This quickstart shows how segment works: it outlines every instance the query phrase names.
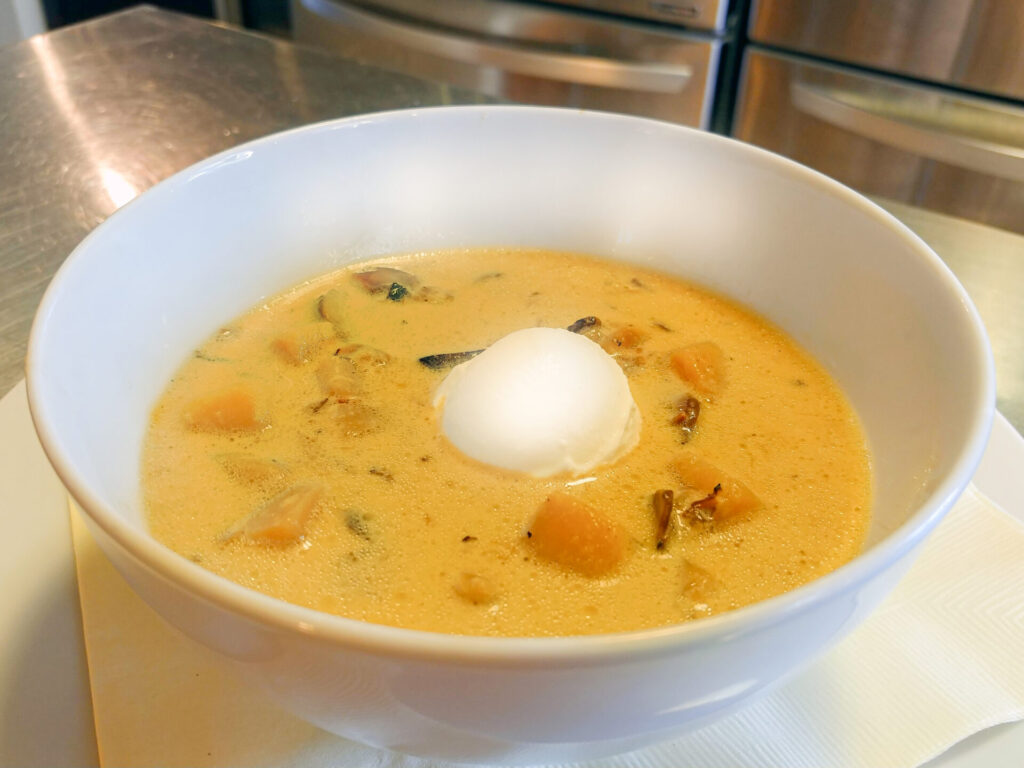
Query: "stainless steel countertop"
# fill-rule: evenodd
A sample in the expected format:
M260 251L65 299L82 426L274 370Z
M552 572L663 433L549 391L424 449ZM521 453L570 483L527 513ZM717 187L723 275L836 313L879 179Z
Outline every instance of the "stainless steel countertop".
M25 349L33 313L52 274L86 234L124 203L161 180L203 158L243 142L295 126L348 115L408 107L491 101L477 94L384 71L274 39L151 8L138 8L56 31L0 49L0 396L22 378Z
M31 39L0 50L0 267L0 395L22 378L25 347L32 316L49 279L75 244L119 206L162 179L204 157L247 140L304 123L351 114L393 108L483 101L483 97L362 65L291 44L146 7L142 7ZM996 361L1000 409L1019 431L1024 426L1024 237L894 203L881 202L933 247L966 286L988 326Z

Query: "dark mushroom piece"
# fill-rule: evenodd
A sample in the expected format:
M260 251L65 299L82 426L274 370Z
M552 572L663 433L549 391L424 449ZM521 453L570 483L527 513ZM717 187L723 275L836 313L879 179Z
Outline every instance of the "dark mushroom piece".
M442 369L452 367L467 361L480 354L484 349L477 349L460 352L435 354L422 357L417 360L430 369ZM600 320L592 315L579 319L565 329L571 332L579 333L586 329L600 325Z
M419 362L429 368L434 369L442 369L452 367L467 361L485 350L482 349L451 353L444 353L426 356L419 358Z
M586 316L577 320L567 327L566 330L575 333L580 333L585 329L600 325L601 321L595 316Z
M672 424L677 425L680 429L681 442L684 444L690 441L695 435L701 406L700 401L690 395L681 399L677 404L677 412L672 420Z
M674 501L674 492L669 489L663 489L655 492L652 497L652 504L655 517L656 529L656 548L660 550L664 547L672 517Z
M691 503L685 513L687 517L694 521L701 522L709 522L713 520L715 512L717 508L717 497L722 489L721 484L716 484L712 492L706 496Z

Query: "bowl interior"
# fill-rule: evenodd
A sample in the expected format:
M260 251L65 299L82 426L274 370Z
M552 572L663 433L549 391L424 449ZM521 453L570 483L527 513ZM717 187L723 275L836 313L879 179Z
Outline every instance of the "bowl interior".
M914 514L926 498L970 477L965 455L980 451L993 389L987 347L975 313L951 275L925 246L886 214L839 185L775 156L714 136L663 124L616 116L526 108L468 108L385 114L319 125L262 140L203 162L143 195L96 230L66 263L42 305L30 348L30 385L36 422L62 474L137 531L145 531L138 476L140 449L150 409L176 368L216 327L281 289L351 261L382 254L461 246L522 245L580 251L648 265L684 276L745 303L787 330L835 374L863 420L874 458L876 506L869 544L875 544Z

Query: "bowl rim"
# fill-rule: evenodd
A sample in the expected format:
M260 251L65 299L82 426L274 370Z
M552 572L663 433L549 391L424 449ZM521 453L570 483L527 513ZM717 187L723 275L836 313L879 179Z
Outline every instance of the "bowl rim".
M574 109L512 105L468 105L389 110L314 123L275 133L229 148L177 172L113 213L78 244L55 274L42 299L31 330L26 358L27 392L31 416L45 454L89 521L146 569L163 580L179 586L197 598L239 616L280 631L295 633L341 648L424 661L511 667L601 664L674 653L683 645L698 645L740 636L783 622L813 606L853 590L888 569L924 540L969 484L987 443L995 408L994 362L982 321L965 290L942 260L918 235L878 205L843 184L783 156L728 137L644 117ZM620 122L626 131L645 128L678 133L687 140L723 146L743 159L769 166L845 203L883 225L910 246L964 308L980 383L977 399L971 406L971 428L948 473L902 525L837 569L792 590L723 614L679 624L614 633L549 637L504 637L451 634L371 623L305 608L250 589L200 567L125 521L85 483L62 448L59 433L48 411L36 362L43 355L51 307L58 301L70 270L86 250L133 210L137 201L180 188L195 177L225 163L247 157L258 148L292 140L305 135L388 122L463 119L505 113L532 115L538 119Z

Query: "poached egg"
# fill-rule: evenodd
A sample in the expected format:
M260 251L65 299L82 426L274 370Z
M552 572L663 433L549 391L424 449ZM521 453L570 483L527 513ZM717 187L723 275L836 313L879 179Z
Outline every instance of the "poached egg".
M435 393L434 406L439 409L442 433L465 455L489 465L541 477L567 472L578 475L619 458L638 444L641 418L622 369L599 345L584 336L559 328L533 327L510 333L470 360L453 368Z

